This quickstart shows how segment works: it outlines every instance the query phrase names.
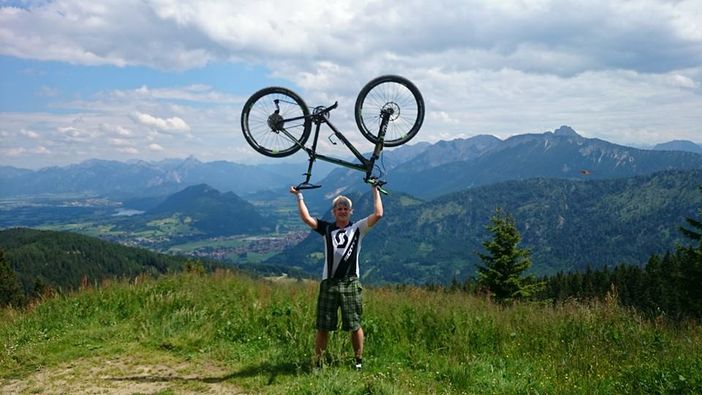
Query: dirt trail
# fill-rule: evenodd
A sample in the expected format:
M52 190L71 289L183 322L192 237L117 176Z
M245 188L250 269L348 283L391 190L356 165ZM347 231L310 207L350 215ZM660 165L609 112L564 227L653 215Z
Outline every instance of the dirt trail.
M57 367L42 369L20 380L0 380L0 394L120 394L153 394L165 391L178 394L245 394L242 390L230 382L231 371L218 366L190 363L167 358L157 364L131 357L122 357L113 359L91 358L76 360Z

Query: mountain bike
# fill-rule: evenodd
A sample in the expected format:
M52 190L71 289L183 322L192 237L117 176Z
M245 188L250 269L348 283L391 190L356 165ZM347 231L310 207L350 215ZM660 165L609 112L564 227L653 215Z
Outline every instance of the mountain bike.
M279 87L270 87L259 90L248 99L242 110L241 125L244 136L249 145L261 154L271 157L286 157L302 149L309 155L308 169L304 174L305 180L295 188L300 189L318 188L322 185L310 184L313 165L316 160L321 160L366 173L363 181L378 186L382 192L388 193L381 188L386 183L372 173L384 147L394 147L407 143L417 134L424 120L425 108L422 95L415 85L406 78L395 75L386 75L371 80L360 91L355 102L354 113L356 124L363 136L376 146L368 159L330 122L330 112L338 107L338 101L329 106L308 107L300 96L287 88ZM317 153L319 135L322 124L326 124L333 132L334 136L348 148L359 163ZM306 145L311 133L313 124L315 128L311 146ZM329 135L330 143L336 144Z

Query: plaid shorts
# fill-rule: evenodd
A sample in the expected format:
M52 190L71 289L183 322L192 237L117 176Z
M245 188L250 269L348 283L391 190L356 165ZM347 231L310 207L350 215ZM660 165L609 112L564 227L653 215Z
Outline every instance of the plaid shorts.
M338 323L338 311L341 307L342 323L342 330L347 331L356 331L361 327L362 307L362 287L357 277L349 277L341 279L326 279L321 282L317 305L317 317L316 326L318 330L333 331L337 329Z

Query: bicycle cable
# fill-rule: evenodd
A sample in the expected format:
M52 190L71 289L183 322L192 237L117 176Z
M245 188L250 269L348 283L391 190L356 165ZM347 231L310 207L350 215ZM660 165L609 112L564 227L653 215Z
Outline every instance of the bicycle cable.
M280 99L276 99L279 100L279 101L287 104L296 105L300 105L297 102L288 100ZM308 106L306 106L309 108L312 108Z
M384 152L380 152L380 160L381 164L380 167L377 163L373 166L378 170L379 174L378 178L382 178L387 174L386 171L386 167L384 161Z

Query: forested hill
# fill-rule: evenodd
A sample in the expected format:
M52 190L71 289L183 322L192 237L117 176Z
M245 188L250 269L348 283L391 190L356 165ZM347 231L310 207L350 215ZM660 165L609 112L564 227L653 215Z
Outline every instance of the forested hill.
M237 195L231 192L223 193L205 184L188 187L181 191L169 196L157 206L149 210L143 218L135 218L144 222L159 218L180 214L191 218L193 228L206 235L215 236L258 232L273 228L275 224L268 219L263 218L252 204L242 199Z
M31 295L40 292L46 287L68 289L77 288L84 277L91 282L107 278L117 278L132 277L142 273L157 274L181 270L186 258L158 254L144 249L123 246L87 236L66 232L45 231L23 228L14 228L0 231L0 250L4 251L4 255L10 266L15 272L26 295Z
M623 179L580 181L541 178L522 181L511 181L472 189L447 195L432 201L422 202L397 194L385 197L386 215L364 240L362 256L362 269L370 281L412 282L417 283L450 281L454 276L461 278L474 273L475 265L480 262L475 253L482 250L481 243L488 238L485 226L498 206L513 215L523 239L521 246L530 248L533 253L533 271L538 274L553 274L558 271L585 270L588 265L594 268L623 263L642 265L653 254L671 250L676 242L686 242L678 230L687 217L694 217L702 204L702 194L698 189L702 182L702 170L660 172L652 175ZM271 263L298 266L311 273L320 272L322 244L317 235L313 234L300 244L271 259ZM371 212L369 195L365 195L354 207L356 218Z

